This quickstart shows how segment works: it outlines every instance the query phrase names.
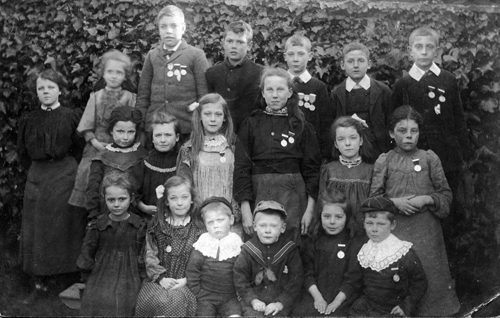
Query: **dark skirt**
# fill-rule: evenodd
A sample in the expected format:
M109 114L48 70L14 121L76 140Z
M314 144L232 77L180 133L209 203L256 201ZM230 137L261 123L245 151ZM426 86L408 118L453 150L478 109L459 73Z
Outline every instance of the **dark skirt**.
M70 206L67 202L72 190L78 165L73 157L65 157L64 159L51 161L34 161L28 172L23 204L21 241L20 248L20 258L25 272L36 275L51 275L78 271L76 261L81 249L82 241L85 233L86 219L85 210Z

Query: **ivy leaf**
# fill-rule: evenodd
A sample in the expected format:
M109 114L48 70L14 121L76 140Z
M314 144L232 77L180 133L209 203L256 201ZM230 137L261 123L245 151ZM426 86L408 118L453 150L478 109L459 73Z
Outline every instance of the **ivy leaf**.
M116 28L112 28L108 33L108 39L112 40L114 39L119 35L120 31L120 30Z
M90 28L87 30L90 35L92 36L96 36L97 34L97 29L95 28Z

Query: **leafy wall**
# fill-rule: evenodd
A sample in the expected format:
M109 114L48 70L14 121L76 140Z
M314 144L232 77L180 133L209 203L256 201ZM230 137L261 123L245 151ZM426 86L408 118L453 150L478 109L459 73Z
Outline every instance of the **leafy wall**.
M471 138L476 149L476 157L469 164L460 199L465 220L457 226L455 236L457 247L469 255L462 265L463 272L473 276L484 269L472 265L498 260L498 247L500 243L499 215L495 211L500 204L500 150L499 146L500 122L498 107L500 84L500 8L494 5L494 1L434 0L415 2L356 0L352 1L244 0L169 1L159 0L40 0L22 1L0 0L0 24L2 29L0 44L0 223L9 230L12 239L19 228L25 173L15 151L18 119L23 111L38 106L25 84L28 72L35 67L42 67L45 62L54 62L72 82L64 98L72 107L83 107L96 80L95 67L99 57L110 48L126 51L135 61L135 73L138 79L145 53L159 41L154 20L160 7L174 2L184 10L188 23L187 40L193 45L203 48L211 62L222 61L221 43L225 25L234 20L242 19L251 23L254 28L252 57L258 63L272 65L283 63L283 40L296 32L305 33L314 43L314 57L309 70L331 88L342 81L344 76L339 66L342 46L358 39L371 49L373 65L370 75L391 85L412 65L407 50L407 39L410 31L419 26L428 25L438 30L442 36L439 64L456 75L462 90L462 99L467 112Z

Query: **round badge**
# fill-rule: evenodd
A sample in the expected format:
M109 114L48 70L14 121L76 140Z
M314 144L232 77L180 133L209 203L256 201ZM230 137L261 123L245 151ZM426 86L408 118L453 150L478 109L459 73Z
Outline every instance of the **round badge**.
M181 75L183 75L183 76L187 74L187 71L183 69L182 71L181 69Z
M174 66L172 65L174 64L169 63L167 66L169 70L172 70Z
M313 105L312 105L308 108L312 111L313 111L317 108Z
M281 142L281 146L284 147L286 147L288 143L287 142L286 140L282 140Z
M400 276L397 274L396 273L393 277L394 282L396 282L396 283L400 281Z
M292 144L295 142L294 138L293 137L289 137L288 140L289 143Z
M435 93L431 91L431 92L428 93L429 98L435 98Z
M304 104L304 103L301 99L298 104L299 106L303 106Z
M307 101L304 105L305 108L309 108L310 107L310 103L308 102Z
M172 248L169 244L166 248L166 252L169 253L172 251Z
M415 164L414 169L416 172L419 172L423 169L422 168L420 165L416 165Z
M180 72L177 68L174 72L174 74L178 76L180 73Z
M337 254L338 258L343 259L345 257L345 253L343 251L339 251Z
M441 95L440 97L439 95L439 101L441 102L445 102L446 100L446 98L445 97Z
M225 157L221 157L220 160L221 163L225 163L226 162L226 158Z
M168 77L171 77L175 74L171 71L168 71L167 74Z

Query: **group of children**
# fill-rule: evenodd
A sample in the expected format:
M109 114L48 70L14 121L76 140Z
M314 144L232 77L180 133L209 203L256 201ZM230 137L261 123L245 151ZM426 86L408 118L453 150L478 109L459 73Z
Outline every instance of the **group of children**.
M62 76L53 70L43 71L36 80L36 89L42 108L22 118L19 131L19 153L32 160L27 182L23 216L22 254L25 271L40 276L73 270L75 262L87 281L80 312L84 315L129 316L320 316L372 316L389 315L448 316L458 312L459 306L450 274L440 221L449 215L453 192L447 182L455 182L468 146L463 110L453 77L434 63L439 37L433 29L419 28L410 35L410 50L416 65L396 84L394 93L385 85L365 75L371 64L368 48L356 42L345 46L341 66L348 78L329 95L325 84L311 76L305 68L312 57L311 41L298 34L286 40L284 57L289 69L263 68L246 58L252 43L252 29L243 20L229 24L224 39L225 61L210 68L202 51L187 44L182 38L186 27L181 9L171 5L160 10L157 22L162 43L147 54L136 95L122 88L131 71L131 60L121 52L111 51L102 56L100 74L107 85L92 94L83 114L58 105L58 97L64 85ZM69 252L52 261L50 236L40 239L51 220L54 226L48 230L56 235L66 234L63 250ZM79 168L70 153L78 138L77 133L87 142ZM83 240L84 214L75 207L86 210L89 221ZM69 215L69 203L77 212ZM36 288L45 288L41 279Z

